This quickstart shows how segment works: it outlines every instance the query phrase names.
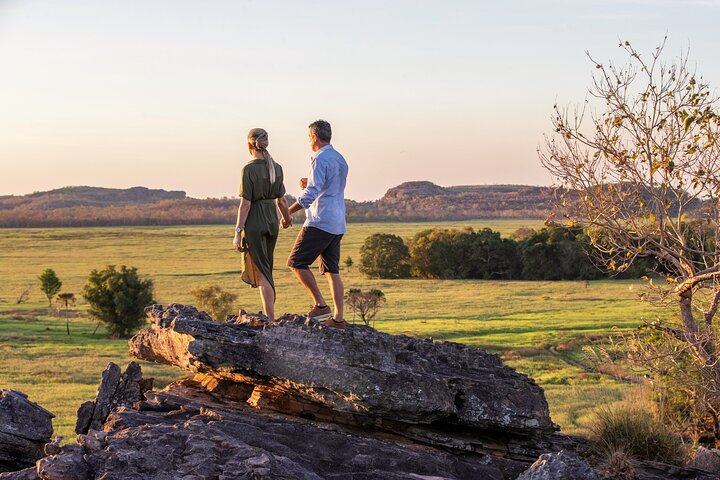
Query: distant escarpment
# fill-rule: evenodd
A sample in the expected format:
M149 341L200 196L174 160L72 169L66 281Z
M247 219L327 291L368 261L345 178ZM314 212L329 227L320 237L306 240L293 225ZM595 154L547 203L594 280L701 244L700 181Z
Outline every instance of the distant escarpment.
M221 224L233 224L238 205L238 198L220 198L198 199L187 197L186 192L138 187L119 189L92 187L66 187L59 189L19 196L0 196L0 227L130 226ZM516 185L499 185L443 187L427 181L405 182L391 189L379 200L364 202L346 200L347 218L349 222L458 220L484 218L547 218L552 206L553 188ZM294 201L294 197L288 196L288 201Z
M457 220L487 218L547 218L553 205L553 188L547 187L516 185L486 185L442 187L428 181L405 182L388 190L381 199L371 202L347 202L348 219L352 221L420 221Z

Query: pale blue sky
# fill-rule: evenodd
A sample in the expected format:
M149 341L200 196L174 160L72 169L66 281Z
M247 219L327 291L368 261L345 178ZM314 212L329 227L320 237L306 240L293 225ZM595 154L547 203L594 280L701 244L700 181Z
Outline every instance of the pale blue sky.
M616 44L625 38L647 53L669 34L668 53L673 56L690 46L692 62L712 85L720 85L720 58L717 54L720 1L461 1L385 0L337 1L0 0L0 194L19 194L71 185L181 189L196 197L236 195L240 167L247 159L245 136L248 129L260 126L270 131L271 152L284 168L289 192L298 194L297 181L309 168L306 124L320 117L333 123L335 147L345 155L351 168L347 197L360 200L377 199L390 187L407 180L431 180L442 185L515 183L546 184L550 181L539 165L535 151L548 127L553 103L583 101L593 70L584 50L601 60L625 60Z

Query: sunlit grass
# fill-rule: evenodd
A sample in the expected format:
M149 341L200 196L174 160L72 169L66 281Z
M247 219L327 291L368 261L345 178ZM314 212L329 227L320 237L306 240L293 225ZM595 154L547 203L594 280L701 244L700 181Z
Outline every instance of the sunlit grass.
M65 333L65 320L47 308L47 302L39 290L37 276L46 268L53 268L63 282L63 291L79 294L90 270L110 264L136 266L140 274L149 276L155 281L155 298L161 303L192 303L191 289L211 282L240 295L238 304L249 310L260 310L259 293L240 282L240 256L231 250L232 226L202 226L198 227L156 227L41 229L0 229L0 387L18 389L57 415L55 422L56 433L71 437L78 405L94 397L100 374L110 360L123 365L130 361L126 341L106 339L102 326L93 337L94 322L84 317L71 319L71 336ZM582 367L582 346L608 336L615 328L624 331L634 328L648 312L637 299L638 281L559 282L398 280L371 280L361 276L355 266L343 273L346 287L381 288L388 301L374 325L382 331L461 342L495 351L511 366L532 377L545 388L554 421L568 432L586 434L588 414L596 404L619 401L631 387ZM306 312L310 301L283 263L297 232L296 228L280 233L274 274L278 293L277 312ZM343 244L342 259L351 256L357 266L360 246L368 235L382 231L407 237L438 224L373 224L351 224ZM490 227L507 235L522 226L540 227L541 221L492 220L440 224L447 227ZM160 386L186 374L178 369L143 363L144 375L156 377ZM31 303L14 306L16 296L24 286L31 286ZM77 308L82 313L88 307L80 300Z

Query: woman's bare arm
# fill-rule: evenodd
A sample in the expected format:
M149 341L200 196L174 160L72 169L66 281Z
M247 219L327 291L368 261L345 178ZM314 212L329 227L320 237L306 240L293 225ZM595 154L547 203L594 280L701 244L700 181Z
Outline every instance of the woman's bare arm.
M233 248L238 251L242 251L241 238L240 232L239 234L237 230L240 229L240 230L244 229L245 225L252 202L242 197L239 205L236 223L236 231L233 242Z

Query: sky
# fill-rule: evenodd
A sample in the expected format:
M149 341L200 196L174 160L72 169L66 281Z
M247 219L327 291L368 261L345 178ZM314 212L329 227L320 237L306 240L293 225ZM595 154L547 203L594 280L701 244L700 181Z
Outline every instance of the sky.
M600 0L492 1L428 0L207 0L0 0L0 195L18 195L76 184L121 188L136 186L181 190L197 198L237 196L241 166L249 160L246 141L247 130L260 126L269 132L271 154L283 166L288 193L299 194L298 179L307 175L311 164L306 125L321 117L333 125L333 146L345 156L350 167L346 197L357 200L374 200L401 182L426 179L443 186L479 184L551 184L535 153L549 129L553 105L583 102L594 69L585 52L602 61L626 62L618 41L629 40L638 50L649 53L668 34L667 53L670 60L689 48L691 62L715 90L720 83L720 57L717 52L720 0Z

